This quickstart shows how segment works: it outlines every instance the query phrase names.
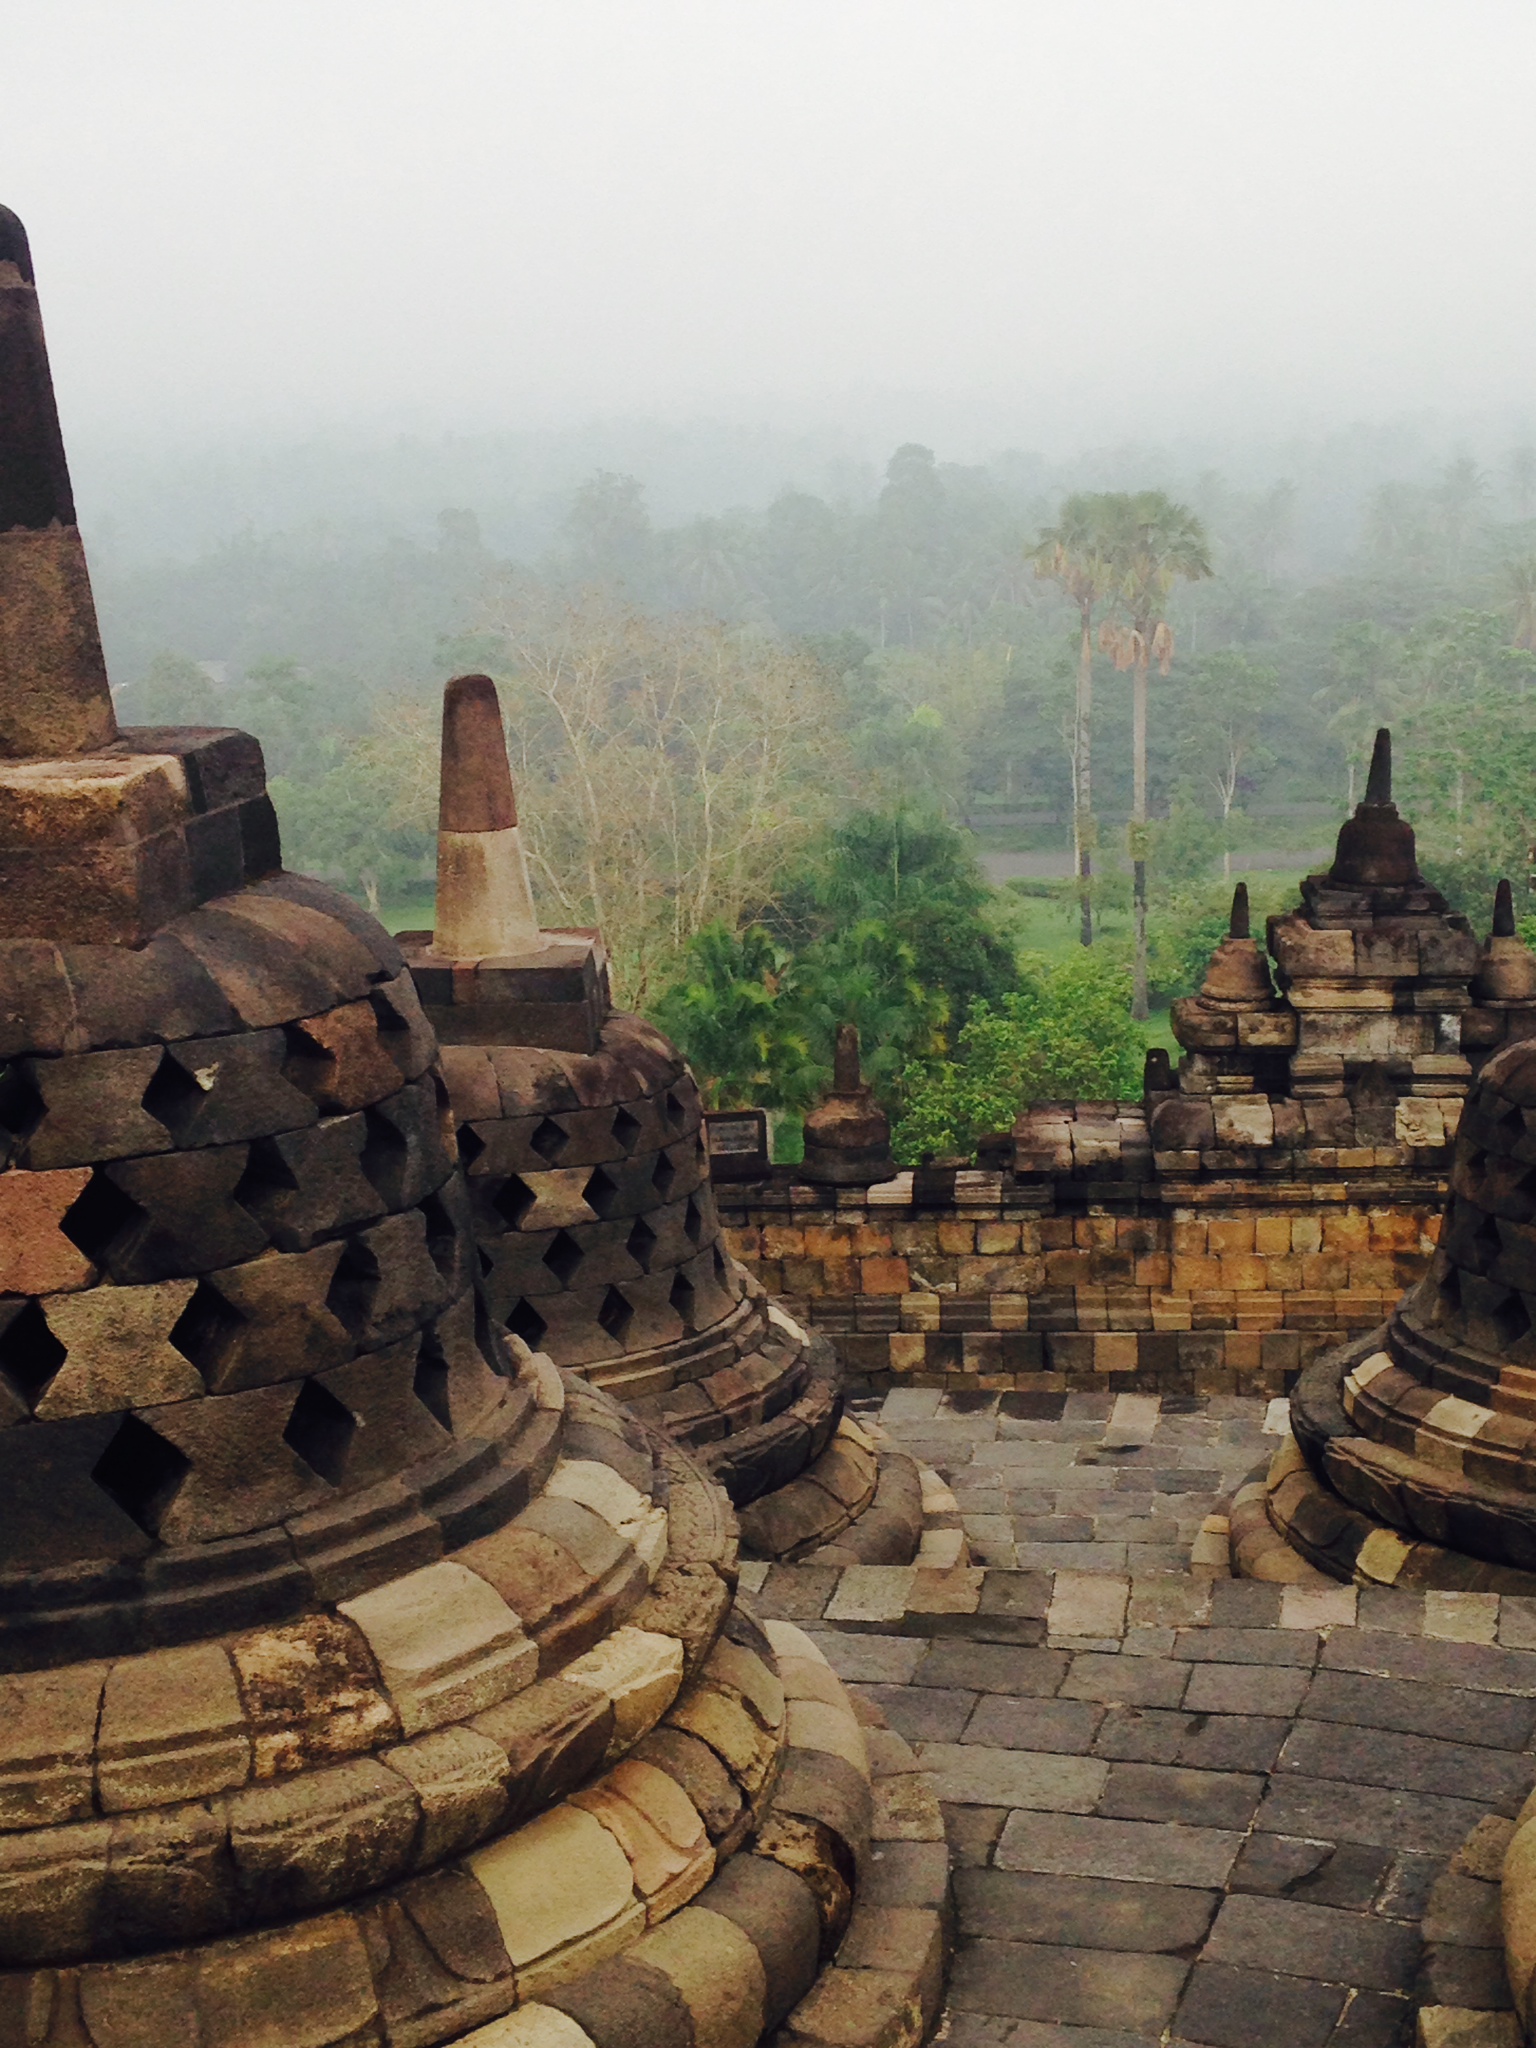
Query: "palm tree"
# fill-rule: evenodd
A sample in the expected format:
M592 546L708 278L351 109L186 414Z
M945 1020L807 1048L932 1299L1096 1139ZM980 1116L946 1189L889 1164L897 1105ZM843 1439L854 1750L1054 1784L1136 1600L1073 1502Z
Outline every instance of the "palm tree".
M1114 594L1127 622L1101 628L1101 642L1112 655L1118 670L1133 670L1133 802L1130 834L1134 882L1135 947L1133 1017L1143 1021L1148 1014L1146 847L1147 799L1147 715L1149 666L1156 659L1162 676L1169 674L1174 647L1173 631L1162 614L1167 597L1177 582L1207 578L1213 573L1205 527L1193 511L1157 490L1119 496L1113 510L1113 532L1109 554L1114 570Z
M1080 647L1071 739L1073 851L1080 906L1080 941L1086 947L1092 944L1091 860L1093 840L1091 805L1091 738L1093 671L1092 617L1095 607L1111 593L1115 570L1109 556L1110 514L1114 501L1111 494L1076 493L1062 503L1056 525L1045 528L1029 556L1038 577L1055 582L1078 608L1080 621Z
M1536 556L1526 555L1504 563L1500 573L1506 590L1502 608L1511 618L1513 645L1527 651L1536 651Z

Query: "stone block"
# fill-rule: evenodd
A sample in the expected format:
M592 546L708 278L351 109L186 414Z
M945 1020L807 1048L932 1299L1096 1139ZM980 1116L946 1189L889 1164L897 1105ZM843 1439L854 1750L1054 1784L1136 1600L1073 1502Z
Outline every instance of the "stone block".
M631 1866L614 1835L593 1816L569 1805L560 1805L468 1857L468 1867L489 1898L508 1953L520 1974L535 1964L565 1952L577 1952L585 1963L601 1960L590 1944L592 1936L608 1934L615 1948L644 1925L644 1907L635 1894Z
M206 1797L244 1783L251 1768L251 1744L230 1658L220 1644L208 1643L125 1658L113 1666L105 1682L97 1747L97 1778L100 1806L109 1813Z
M269 1136L315 1123L318 1113L312 1100L292 1084L285 1071L288 1049L284 1031L271 1029L179 1041L166 1048L148 1100L181 1149L216 1145Z
M87 1164L101 1160L170 1149L174 1140L168 1127L145 1106L144 1099L164 1057L159 1046L20 1062L12 1078L30 1085L39 1099L36 1120L22 1138L19 1153L21 1163L38 1171Z
M1271 1106L1265 1096L1221 1096L1211 1099L1217 1145L1235 1147L1267 1147L1274 1142L1274 1121Z
M534 1681L539 1655L510 1606L485 1580L459 1562L442 1560L341 1604L338 1611L362 1631L408 1736L482 1711Z
M107 1883L111 1828L99 1820L60 1828L48 1827L0 1837L0 1958L8 1965L46 1961L88 1949Z
M399 1875L408 1865L420 1818L415 1793L404 1777L374 1759L360 1759L238 1791L229 1801L229 1841L243 1908L249 1918L274 1918L300 1914L351 1899Z
M236 1638L230 1646L245 1712L252 1732L255 1777L266 1779L373 1749L400 1732L396 1713L379 1688L374 1667L360 1632L342 1621L321 1614L284 1627L258 1631Z
M139 1287L102 1286L50 1298L42 1305L50 1334L63 1348L63 1359L34 1405L34 1413L43 1420L198 1398L206 1389L194 1365L169 1339L196 1287L195 1280L182 1278Z
M362 1109L395 1093L401 1085L401 1070L380 1031L380 1018L373 1002L365 999L298 1020L289 1030L290 1078L327 1115Z
M633 1960L660 1971L678 1990L692 2017L695 2048L754 2048L762 2032L768 2008L768 1989L765 1968L754 1944L733 1920L694 1904L646 1934L632 1950Z
M363 1171L363 1157L370 1131L363 1113L329 1119L318 1125L257 1141L251 1148L248 1168L241 1184L241 1201L279 1250L300 1251L350 1225L364 1223L381 1213L385 1202ZM212 1263L233 1263L233 1256Z
M498 1743L477 1730L463 1726L445 1728L383 1753L382 1762L408 1780L420 1807L421 1829L414 1856L419 1866L430 1867L486 1838L505 1812L510 1771L507 1755Z
M682 1645L673 1638L630 1626L617 1630L594 1649L566 1665L561 1675L567 1684L599 1694L611 1702L614 1717L609 1754L619 1755L659 1720L677 1697L683 1676Z
M630 1863L636 1888L647 1901L648 1919L653 1923L694 1897L712 1877L715 1858L704 1823L679 1786L653 1765L627 1757L596 1783L571 1795L571 1804L594 1815L616 1838Z
M337 1912L292 1928L206 1948L198 1956L197 1996L205 2048L336 2048L336 2044L365 2041L376 2016L377 2006L362 1937L352 1915Z
M91 1180L90 1168L82 1167L45 1172L14 1170L0 1174L0 1294L41 1295L87 1287L95 1276L94 1264L60 1227Z
M75 1229L90 1241L97 1260L117 1284L127 1285L204 1272L249 1258L266 1248L268 1234L246 1207L248 1152L243 1144L115 1162L99 1171Z
M302 1253L268 1252L235 1266L207 1273L197 1306L180 1338L210 1392L223 1393L307 1375L341 1363L353 1353L355 1338L331 1307L331 1293L345 1245L333 1242Z
M56 1669L0 1678L0 1829L34 1828L87 1818L93 1810L93 1755L102 1689L108 1668L104 1663L76 1663Z

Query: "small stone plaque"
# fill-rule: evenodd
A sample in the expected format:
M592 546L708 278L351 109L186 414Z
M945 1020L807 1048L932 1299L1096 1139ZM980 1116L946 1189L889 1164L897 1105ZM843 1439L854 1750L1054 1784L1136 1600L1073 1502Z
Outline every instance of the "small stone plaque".
M712 1177L715 1181L764 1179L771 1170L768 1147L767 1115L761 1110L706 1112L704 1118Z

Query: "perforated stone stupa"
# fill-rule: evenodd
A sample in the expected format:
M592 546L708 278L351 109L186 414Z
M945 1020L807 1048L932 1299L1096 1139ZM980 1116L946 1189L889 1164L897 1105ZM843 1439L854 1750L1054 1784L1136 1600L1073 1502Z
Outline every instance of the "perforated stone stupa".
M613 1394L697 1453L744 1511L744 1531L761 1555L800 1555L841 1537L874 1506L882 1471L874 1449L841 1414L840 1382L830 1344L810 1338L727 1253L714 1202L698 1087L677 1049L641 1018L611 1009L600 934L543 932L534 913L497 693L488 676L454 679L444 693L437 931L401 935L426 1011L444 1034L443 1069L458 1122L486 1300L501 1326ZM870 1520L866 1538L890 1523L878 1561L907 1561L921 1531L920 1485L898 1455L886 1491L905 1475L904 1512ZM548 964L561 948L592 964Z
M501 1328L482 1297L467 1188L432 1030L395 942L343 897L284 871L258 746L243 733L116 729L63 465L25 235L0 211L0 1871L0 2039L44 2048L361 2048L466 2041L487 2048L824 2039L816 2011L857 2009L873 1904L857 1896L876 1822L873 1781L912 1768L895 1737L871 1742L809 1638L736 1605L736 1524L724 1495L677 1446ZM934 2018L943 1954L944 1859L937 1811L922 1792L884 1805L933 1850L885 1898L912 1916L899 1991L912 2039ZM660 1051L613 1051L634 1101L675 1085Z
M1443 1227L1431 1270L1380 1329L1318 1361L1303 1374L1291 1400L1293 1439L1233 1512L1234 1551L1241 1568L1261 1576L1280 1576L1290 1568L1272 1540L1277 1532L1298 1557L1332 1575L1406 1585L1536 1592L1536 1044L1522 1040L1497 1053L1484 1068L1462 1116Z

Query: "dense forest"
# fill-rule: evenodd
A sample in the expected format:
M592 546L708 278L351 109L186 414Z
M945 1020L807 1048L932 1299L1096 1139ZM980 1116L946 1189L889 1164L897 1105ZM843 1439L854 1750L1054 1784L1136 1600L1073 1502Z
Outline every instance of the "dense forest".
M783 493L759 508L658 522L636 477L600 469L568 496L546 546L521 562L486 544L473 510L444 509L431 536L314 529L235 537L192 559L108 560L99 595L124 718L242 723L264 740L292 863L332 876L399 923L429 914L437 689L449 672L484 666L501 682L546 921L604 925L623 997L662 1016L688 1043L718 1098L803 1103L825 1072L829 1034L841 1014L861 1019L876 1078L927 1150L960 1127L914 1097L914 1077L1012 1030L1013 1084L1036 1092L1125 1082L1142 1039L1072 1048L1040 957L1063 959L1081 925L1067 873L1074 836L1092 856L1092 987L1077 968L1076 1015L1124 1005L1133 851L1148 877L1152 1003L1187 983L1216 930L1223 884L1258 860L1283 897L1354 795L1377 723L1395 728L1399 791L1435 880L1478 922L1502 873L1527 890L1536 808L1536 450L1518 445L1485 466L1462 454L1369 484L1336 448L1345 481L1330 494L1312 468L1241 490L1211 471L1160 477L1140 457L1085 463L1063 478L1032 457L961 467L914 443L896 449L874 489ZM1169 578L1147 617L1146 827L1133 825L1133 611L1119 583L1092 602L1091 788L1081 787L1083 614L1048 545L1074 492L1167 484L1201 543L1199 571ZM1039 1069L1041 1032L1064 1049Z

